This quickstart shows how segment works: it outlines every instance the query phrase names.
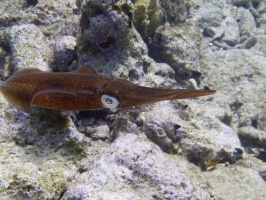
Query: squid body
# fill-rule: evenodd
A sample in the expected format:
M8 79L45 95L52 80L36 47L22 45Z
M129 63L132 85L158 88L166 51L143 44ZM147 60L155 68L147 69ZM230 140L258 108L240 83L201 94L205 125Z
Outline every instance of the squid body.
M35 68L25 68L21 69L16 72L0 86L0 91L9 103L18 109L27 113L29 113L32 106L33 105L56 110L75 110L79 111L86 110L93 110L107 108L109 108L112 112L119 108L125 108L135 106L139 106L165 100L171 100L202 96L213 94L216 90L200 90L178 89L165 89L151 88L139 86L122 79L99 75L89 66L83 66L72 72L45 72Z

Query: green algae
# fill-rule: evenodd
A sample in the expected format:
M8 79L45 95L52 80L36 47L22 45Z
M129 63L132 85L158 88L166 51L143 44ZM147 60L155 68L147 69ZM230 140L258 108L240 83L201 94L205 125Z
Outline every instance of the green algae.
M55 149L50 143L48 146L44 143L38 145L36 141L33 145L24 144L24 146L18 146L14 141L1 138L0 159L0 170L3 174L0 184L0 194L12 199L58 199L66 189L68 184L68 179L74 171L72 172L74 164L83 158L87 150L87 145L81 142L79 142L73 139L65 139L60 148ZM44 140L41 136L37 136L40 140Z
M158 4L157 0L146 0L144 1L140 0L136 0L134 4L134 13L133 22L135 27L144 39L148 37L152 34L153 34L155 30L163 21L163 13Z

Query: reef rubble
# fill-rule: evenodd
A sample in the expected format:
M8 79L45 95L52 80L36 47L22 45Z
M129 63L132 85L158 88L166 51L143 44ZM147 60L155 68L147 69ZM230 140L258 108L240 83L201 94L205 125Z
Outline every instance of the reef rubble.
M215 95L193 99L187 99L176 101L166 101L146 106L119 110L116 114L105 110L80 112L65 111L60 114L40 108L33 108L30 117L10 107L0 94L0 199L169 199L263 199L266 195L266 149L265 145L266 131L266 100L265 96L266 74L266 3L262 0L236 0L232 1L214 0L209 1L197 0L184 1L180 0L167 1L163 0L132 1L124 0L75 0L60 1L52 0L26 1L9 0L0 2L0 72L1 82L5 80L16 70L25 67L34 67L49 71L71 71L84 64L89 64L100 74L124 78L138 85L165 88L183 88L212 89L218 90Z

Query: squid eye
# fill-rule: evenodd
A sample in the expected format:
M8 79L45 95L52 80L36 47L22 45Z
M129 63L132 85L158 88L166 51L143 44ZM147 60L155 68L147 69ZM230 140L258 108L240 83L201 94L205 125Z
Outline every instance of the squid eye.
M104 94L101 97L101 101L103 105L105 108L109 108L111 111L115 111L117 107L120 103L120 101L116 98L110 95Z

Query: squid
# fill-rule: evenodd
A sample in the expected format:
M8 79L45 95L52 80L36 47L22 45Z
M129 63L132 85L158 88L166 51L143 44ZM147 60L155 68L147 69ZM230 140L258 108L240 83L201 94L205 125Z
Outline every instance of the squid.
M55 110L73 110L77 111L94 110L108 108L114 112L118 109L145 105L165 100L172 100L203 96L213 94L216 90L200 90L178 89L164 89L144 87L136 85L126 80L107 76L99 75L89 66L86 65L81 67L74 71L70 72L45 72L35 68L24 68L17 71L0 86L0 91L3 95L9 104L26 113L30 113L32 105Z

